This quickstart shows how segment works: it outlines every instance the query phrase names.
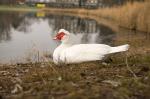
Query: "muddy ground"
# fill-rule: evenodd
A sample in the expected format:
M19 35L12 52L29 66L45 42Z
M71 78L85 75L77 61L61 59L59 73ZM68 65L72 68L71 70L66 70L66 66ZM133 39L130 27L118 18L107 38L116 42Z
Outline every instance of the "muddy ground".
M13 65L0 65L0 99L150 99L150 54L142 55L130 55L126 56L125 54L116 54L105 59L105 62L95 61L97 62L92 62L77 64L65 65L57 66L52 63L54 62L40 63L32 63L20 64L20 63Z

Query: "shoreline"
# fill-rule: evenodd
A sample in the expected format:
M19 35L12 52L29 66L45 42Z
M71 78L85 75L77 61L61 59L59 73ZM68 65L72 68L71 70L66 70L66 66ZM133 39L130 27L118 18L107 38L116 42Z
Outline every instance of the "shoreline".
M133 30L142 32L146 32L150 33L150 25L149 20L150 22L150 16L148 13L148 9L150 5L150 2L148 1L144 1L146 2L140 2L128 3L122 6L114 7L110 8L106 8L92 9L76 8L72 9L64 8L45 8L27 7L15 7L13 6L8 8L7 6L0 6L0 11L18 11L29 12L27 11L34 12L38 12L43 11L49 13L57 14L61 14L77 16L85 18L89 18L94 19L99 22L105 24L104 22L101 22L101 20L105 21L108 25L109 26L115 28L116 31L118 27L119 28L124 28L129 30ZM138 11L137 13L138 9L143 9ZM129 10L131 11L128 11Z
M104 19L108 21L114 25L118 26L119 27L137 31L150 33L150 17L149 10L150 2L148 1L144 1L146 2L140 2L128 3L122 6L113 7L107 8L101 8L93 10L94 9L81 9L77 8L73 9L69 9L63 8L64 9L55 8L51 8L53 9L47 8L43 9L43 11L45 11L54 13L62 13L75 15L83 17L82 16L88 17L94 19L98 21L101 19Z
M0 11L13 11L20 12L18 11L23 12L36 12L41 10L42 9L38 9L34 7L23 7L17 6L19 7L15 6L2 6L4 5L0 6Z
M122 33L118 32L120 28L119 28L117 23L114 23L116 22L112 20L110 21L104 18L93 16L88 14L88 11L92 11L94 10L80 9L77 8L73 10L71 9L66 9L50 8L44 8L40 9L36 8L25 7L25 9L21 7L21 10L19 6L18 8L16 7L17 8L12 7L8 8L6 6L5 7L4 9L4 7L4 6L0 6L0 8L1 11L6 11L6 10L3 10L6 8L7 8L7 9L7 11L21 11L27 12L31 11L36 12L41 12L39 11L43 12L42 11L49 13L61 15L63 14L64 15L77 16L83 18L87 18L94 19L100 24L101 24L105 25L109 27L114 31L119 34L120 34ZM1 8L3 8L2 10ZM135 48L134 50L136 50ZM138 54L137 52L136 54Z

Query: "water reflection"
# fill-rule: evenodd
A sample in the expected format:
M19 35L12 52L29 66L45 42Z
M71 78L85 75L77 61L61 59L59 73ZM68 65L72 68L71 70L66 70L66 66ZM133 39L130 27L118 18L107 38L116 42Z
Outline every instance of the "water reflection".
M103 43L107 44L112 45L115 34L113 30L103 25L99 24L94 20L90 19L82 19L77 17L65 16L51 16L53 15L47 17L52 20L49 20L49 24L52 24L53 26L53 30L55 31L57 31L61 28L63 28L69 31L75 35L76 35L76 38L78 38L79 43Z
M52 15L45 13L39 14L41 13L22 13L0 12L0 61L3 62L8 62L10 59L21 58L25 56L32 48L36 46L36 49L40 51L40 52L47 51L50 53L53 53L53 50L58 46L59 42L56 42L52 40L53 37L57 31L61 28L63 28L71 32L73 36L74 41L77 43L102 43L106 44L113 45L115 37L115 33L109 28L103 25L99 24L94 20L88 19L82 19L78 17L66 16L60 16Z
M17 29L21 31L26 31L26 26L28 26L28 25L27 21L24 21L25 16L23 15L25 14L18 13L4 12L0 12L0 42L4 41L8 41L11 40L11 32L12 34L11 29L14 28L12 29ZM22 25L23 23L23 27ZM22 27L24 28L21 28Z

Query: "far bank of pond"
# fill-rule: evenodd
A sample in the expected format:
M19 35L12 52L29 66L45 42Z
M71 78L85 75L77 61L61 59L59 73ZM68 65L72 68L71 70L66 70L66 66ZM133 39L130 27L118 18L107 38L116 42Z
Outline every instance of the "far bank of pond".
M43 10L57 13L62 13L73 14L81 16L87 16L91 18L98 20L102 18L103 18L112 22L115 24L117 24L117 26L133 30L136 30L150 33L150 13L149 15L150 2L148 1L144 1L146 2L140 2L128 3L122 6L119 6L107 8L92 9L51 9L47 8Z
M136 30L144 32L150 32L150 16L149 12L150 2L147 0L148 1L140 2L136 2L124 4L123 6L119 6L107 8L91 9L84 9L74 8L69 9L65 8L44 8L26 7L28 6L22 7L12 7L2 6L1 5L0 10L7 11L45 11L51 13L65 14L72 15L88 17L98 20L102 19L103 18L107 20L120 27L127 28L127 29Z

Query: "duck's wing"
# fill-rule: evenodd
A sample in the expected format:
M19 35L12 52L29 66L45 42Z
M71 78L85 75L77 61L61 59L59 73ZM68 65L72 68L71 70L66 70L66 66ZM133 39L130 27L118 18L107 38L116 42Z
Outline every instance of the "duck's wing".
M65 55L62 55L66 62L69 63L76 63L88 61L101 60L104 56L104 55L108 54L111 48L110 46L102 44L78 44L80 45L75 45L66 49L63 54Z

